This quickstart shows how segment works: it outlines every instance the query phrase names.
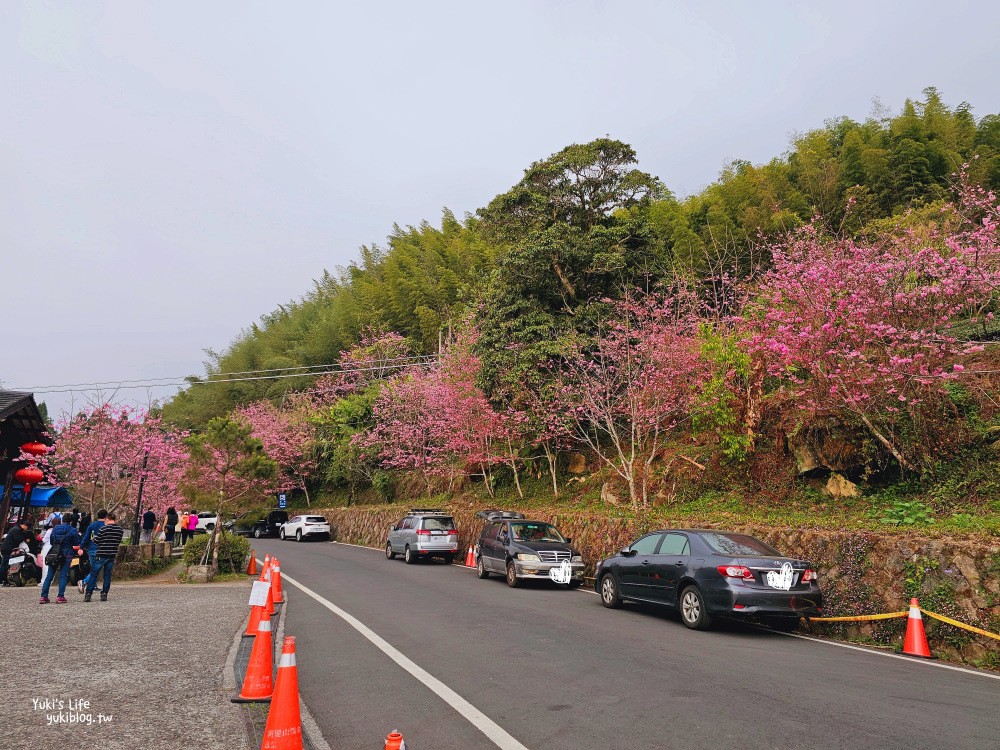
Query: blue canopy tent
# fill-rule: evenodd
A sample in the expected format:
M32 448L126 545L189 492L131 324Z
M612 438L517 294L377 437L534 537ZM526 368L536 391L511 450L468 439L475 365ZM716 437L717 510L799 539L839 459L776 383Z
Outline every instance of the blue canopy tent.
M73 503L69 493L63 486L34 486L30 492L29 507L39 507L68 508L72 507ZM11 494L11 507L24 507L24 496L23 485L14 485ZM5 488L0 484L0 495Z

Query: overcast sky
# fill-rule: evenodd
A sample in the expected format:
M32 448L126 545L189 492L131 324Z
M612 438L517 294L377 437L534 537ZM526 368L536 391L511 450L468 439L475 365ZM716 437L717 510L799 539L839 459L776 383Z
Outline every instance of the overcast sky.
M313 279L356 258L359 245L383 241L394 224L437 223L443 207L470 213L516 182L525 166L568 145L608 134L635 146L643 169L660 177L679 197L701 190L734 157L761 163L787 150L790 136L841 114L864 120L876 97L893 111L932 84L952 107L967 100L977 117L999 112L1000 4L985 2L706 3L549 1L451 2L100 2L89 0L3 1L0 10L0 307L5 332L0 359L0 384L12 387L200 374L204 348L220 350L259 316L308 291ZM38 395L56 414L70 403L68 395Z

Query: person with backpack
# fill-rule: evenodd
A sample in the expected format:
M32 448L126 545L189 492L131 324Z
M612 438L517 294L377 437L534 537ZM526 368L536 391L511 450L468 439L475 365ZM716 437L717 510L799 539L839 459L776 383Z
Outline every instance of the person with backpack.
M49 603L49 588L58 568L59 578L57 603L66 603L65 593L72 560L80 551L81 538L78 530L65 520L52 530L50 537L51 548L45 560L48 569L42 587L40 600L41 604Z
M168 543L173 543L176 527L179 521L178 515L174 507L170 506L166 511L164 523L164 541Z
M154 542L153 537L156 524L156 514L151 510L146 510L142 515L142 529L140 539L141 544L148 544Z
M105 525L105 520L108 514L108 510L101 508L97 514L97 519L88 525L85 530L81 543L81 547L87 551L89 561L91 568L91 572L77 584L80 592L84 592L87 581L93 573L93 567L97 552L97 546L95 538L96 533Z
M90 602L95 588L98 575L103 571L103 582L100 597L101 602L106 601L110 587L114 565L123 536L124 530L116 522L116 514L108 513L105 524L95 535L97 547L96 557L93 563L92 572L87 581L87 587L84 599L85 602Z

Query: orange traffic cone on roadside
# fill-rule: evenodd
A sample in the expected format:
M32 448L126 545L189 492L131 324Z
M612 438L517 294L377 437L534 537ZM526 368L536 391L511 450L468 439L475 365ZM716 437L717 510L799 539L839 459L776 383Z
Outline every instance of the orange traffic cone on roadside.
M258 631L252 649L241 691L238 697L230 699L234 702L259 702L268 701L272 698L273 686L272 677L273 665L270 619L261 619L258 625Z
M258 574L257 563L255 555L255 551L251 548L250 556L246 572L246 574L254 576Z
M384 750L405 750L405 743L402 734L395 730L388 735L385 743Z
M295 638L290 636L284 638L282 653L279 661L274 691L263 735L261 750L299 750L303 748L296 661L295 654Z
M903 649L904 654L926 658L932 658L927 639L917 598L911 598Z
M267 592L267 596L266 603L263 608L268 618L276 614L276 609L273 598L273 589L269 585Z
M473 548L471 545L468 548L465 564L466 567L475 567L476 563Z
M280 570L280 560L273 558L271 566L271 585L273 598L273 602L277 604L284 601L282 592Z
M270 619L264 615L264 607L259 605L251 605L251 611L247 627L243 634L243 637L256 637L258 630L258 626L262 619Z

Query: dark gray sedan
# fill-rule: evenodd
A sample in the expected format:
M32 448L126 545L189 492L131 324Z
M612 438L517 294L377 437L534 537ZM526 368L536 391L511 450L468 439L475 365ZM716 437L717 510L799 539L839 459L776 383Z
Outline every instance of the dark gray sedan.
M689 628L704 629L710 627L713 616L744 617L753 616L778 629L793 629L803 616L817 616L823 603L815 568L809 561L786 557L769 545L750 535L714 530L657 530L644 536L597 565L595 587L605 607L614 608L629 600L662 604L678 609L683 623Z

